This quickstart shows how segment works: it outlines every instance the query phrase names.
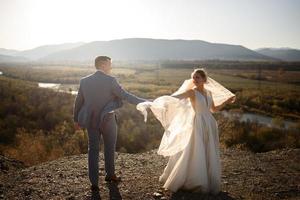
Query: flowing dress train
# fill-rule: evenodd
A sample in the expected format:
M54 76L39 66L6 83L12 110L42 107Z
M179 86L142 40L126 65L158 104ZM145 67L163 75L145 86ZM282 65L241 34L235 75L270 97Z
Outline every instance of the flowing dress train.
M179 189L194 190L201 191L206 193L210 192L215 194L220 191L221 174L221 170L219 150L219 140L217 123L210 111L210 107L212 103L211 95L207 95L206 97L199 92L195 90L195 115L193 131L190 139L184 150L174 155L169 157L169 161L163 173L160 177L160 182L164 183L163 187L175 192Z

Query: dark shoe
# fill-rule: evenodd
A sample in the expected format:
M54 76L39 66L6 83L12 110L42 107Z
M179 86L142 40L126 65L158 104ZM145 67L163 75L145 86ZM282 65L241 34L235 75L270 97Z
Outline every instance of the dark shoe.
M121 177L118 177L115 175L111 176L106 176L105 179L106 182L113 182L117 183L121 182Z
M92 192L99 192L99 187L96 185L92 185L90 188Z

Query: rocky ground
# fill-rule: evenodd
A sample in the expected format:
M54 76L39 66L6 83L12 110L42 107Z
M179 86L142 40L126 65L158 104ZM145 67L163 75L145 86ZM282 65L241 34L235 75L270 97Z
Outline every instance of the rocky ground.
M167 160L152 151L140 154L126 154L122 153L118 154L116 163L117 171L123 180L119 185L111 184L105 184L103 169L103 156L101 153L100 168L100 194L94 193L93 195L89 190L89 183L87 175L87 155L82 155L66 157L53 161L30 167L26 167L20 162L5 158L1 156L0 161L1 172L0 179L0 199L97 199L127 199L132 200L139 199L143 200L154 199L170 199L174 200L199 199L300 199L300 149L287 149L255 154L245 151L234 149L222 149L221 155L222 159L222 191L218 196L206 195L181 191L174 193L169 192L162 189L158 179L163 170Z

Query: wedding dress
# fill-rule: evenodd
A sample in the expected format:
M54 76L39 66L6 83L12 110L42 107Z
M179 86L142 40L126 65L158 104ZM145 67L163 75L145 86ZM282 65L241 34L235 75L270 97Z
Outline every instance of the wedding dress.
M145 102L137 105L137 109L143 113L146 121L147 117L147 112L146 110L149 106L155 116L161 123L165 130L158 152L158 154L169 157L168 163L159 179L163 184L164 188L175 192L179 189L183 189L217 194L220 190L221 176L221 170L219 150L219 144L218 125L211 112L212 100L217 107L229 98L235 95L212 79L208 77L208 81L204 88L205 88L207 95L204 95L195 89L195 103L193 107L189 99L183 99L181 100L171 96L163 96L156 99L152 102ZM193 88L192 79L186 81L173 95L179 94L189 89Z

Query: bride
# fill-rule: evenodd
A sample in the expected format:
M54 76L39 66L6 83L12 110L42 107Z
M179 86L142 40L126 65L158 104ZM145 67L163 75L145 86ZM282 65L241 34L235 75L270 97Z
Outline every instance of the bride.
M224 105L235 101L235 95L214 80L208 77L204 69L196 69L191 75L191 79L185 81L179 89L170 96L163 96L156 99L152 102L145 102L137 105L137 109L143 113L146 121L147 117L147 108L150 108L154 115L161 123L165 130L161 143L159 147L158 154L169 157L168 163L160 177L159 181L164 184L163 187L174 192L180 189L216 194L220 191L221 177L221 170L219 150L219 144L218 125L211 112L215 112L221 109Z

